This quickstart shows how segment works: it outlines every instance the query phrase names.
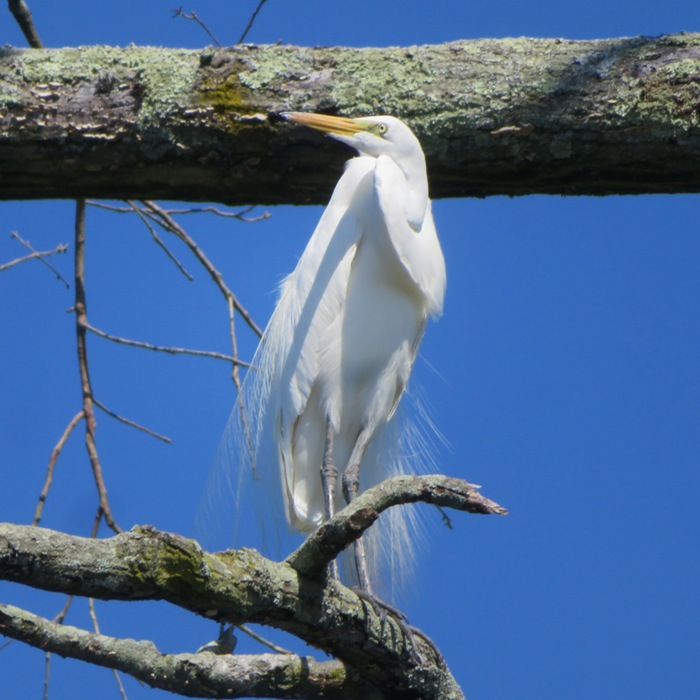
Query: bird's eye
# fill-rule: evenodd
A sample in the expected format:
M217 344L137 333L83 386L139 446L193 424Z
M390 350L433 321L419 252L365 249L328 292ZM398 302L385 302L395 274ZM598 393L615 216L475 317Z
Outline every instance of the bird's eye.
M384 123L378 123L376 129L376 130L379 135L382 135L386 134L388 130L388 126Z

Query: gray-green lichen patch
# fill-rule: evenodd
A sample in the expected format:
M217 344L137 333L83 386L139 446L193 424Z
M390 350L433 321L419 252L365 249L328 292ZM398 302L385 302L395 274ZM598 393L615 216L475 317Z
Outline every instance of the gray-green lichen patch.
M57 91L68 86L75 88L78 84L97 85L98 90L109 86L117 89L121 86L133 87L137 82L141 99L138 119L144 125L162 118L180 103L186 103L199 65L199 53L195 51L163 49L156 47L132 47L128 49L100 46L77 47L79 48L30 50L4 50L0 55L0 107L10 105L18 99L24 89L47 87Z

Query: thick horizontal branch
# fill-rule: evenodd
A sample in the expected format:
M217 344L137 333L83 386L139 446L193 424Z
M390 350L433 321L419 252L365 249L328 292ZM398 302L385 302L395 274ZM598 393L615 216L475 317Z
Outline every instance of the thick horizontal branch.
M331 654L361 675L362 679L396 699L421 697L427 700L463 697L438 651L419 633L410 642L403 637L401 625L334 580L322 581L302 577L288 564L269 561L253 550L228 551L216 555L203 552L196 542L150 528L138 528L104 540L84 538L36 527L0 524L0 578L47 590L110 600L165 600L206 617L236 624L255 622L280 628Z
M247 46L199 51L94 47L53 50L0 49L0 198L102 197L210 200L232 203L323 203L348 153L344 146L274 117L281 110L320 111L350 115L389 113L405 118L419 134L428 158L432 197L536 193L595 194L700 191L700 34L654 38L643 37L587 41L520 39L461 41L442 45L384 49L304 48L289 46Z
M315 576L324 570L328 563L339 555L341 551L363 534L387 508L420 501L434 505L473 513L506 515L508 510L481 495L475 486L465 481L438 474L422 476L401 475L386 480L360 494L355 500L322 525L306 539L304 543L285 560L295 569L305 576Z
M154 688L166 690L188 697L218 698L257 697L344 699L350 697L361 697L370 700L385 697L345 668L340 661L318 662L312 658L286 654L243 655L203 653L162 654L152 642L117 638L88 632L75 627L56 623L13 606L0 604L0 634L19 640L43 650L124 672Z

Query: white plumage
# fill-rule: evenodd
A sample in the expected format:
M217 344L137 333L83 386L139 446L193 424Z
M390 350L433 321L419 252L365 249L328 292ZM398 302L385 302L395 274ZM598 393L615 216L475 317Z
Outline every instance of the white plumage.
M334 434L334 458L340 474L344 473L359 437L368 445L361 462L360 476L363 489L421 460L405 450L415 450L415 435L402 435L392 419L408 381L427 319L441 314L446 281L444 261L433 222L423 151L410 129L398 119L388 116L353 119L290 112L286 119L322 130L358 150L361 155L350 160L295 270L282 282L279 299L253 364L259 369L248 377L243 398L248 424L243 441L252 453L253 469L268 475L277 467L288 525L307 534L326 518L320 472L329 420ZM412 514L408 508L393 508L369 531L368 544L370 569L376 568L383 551L401 569L411 550L413 537L409 531ZM344 504L340 477L335 486L335 508L340 509Z

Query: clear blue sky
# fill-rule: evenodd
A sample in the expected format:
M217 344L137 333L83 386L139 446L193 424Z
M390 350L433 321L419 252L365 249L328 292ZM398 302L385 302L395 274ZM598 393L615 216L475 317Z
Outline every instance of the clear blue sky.
M469 698L483 700L695 699L700 681L700 565L698 554L700 483L700 199L692 195L593 199L546 197L437 201L433 207L449 271L445 317L429 327L415 374L434 407L435 419L450 446L437 456L444 472L472 480L512 512L507 518L455 515L453 532L434 521L406 609L411 622L435 639ZM212 360L164 356L116 346L90 337L91 373L97 395L107 406L176 440L166 447L101 415L97 438L114 511L123 528L140 522L192 536L197 500L234 396L227 366ZM284 2L269 0L248 40L307 45L408 45L468 38L518 36L593 38L700 30L700 4L686 0L628 3L494 2ZM80 406L69 292L36 262L0 274L0 520L30 522L51 448ZM173 246L197 280L186 283L135 220L88 211L88 288L90 321L113 333L156 343L227 351L226 310L219 296L182 247ZM279 277L292 269L322 209L284 207L262 223L246 225L195 216L184 223L262 324L270 314ZM56 2L31 1L38 28L47 46L132 43L196 48L210 43L194 23L170 19L174 1ZM192 651L213 635L212 625L163 604L96 603L103 633L155 640L162 652ZM78 432L61 457L43 525L87 535L97 503ZM0 263L21 255L9 233L16 230L39 250L72 241L73 203L0 203ZM14 643L0 652L0 698L39 698L43 687L43 654ZM53 658L50 696L53 700L119 697L109 671ZM256 1L184 4L208 22L222 43L235 43ZM0 599L53 618L63 598L0 583ZM24 46L6 11L0 25L0 42ZM130 699L167 697L125 678ZM86 603L75 603L66 622L90 628ZM54 260L66 278L71 276L71 258ZM253 338L246 338L242 352L252 353Z

